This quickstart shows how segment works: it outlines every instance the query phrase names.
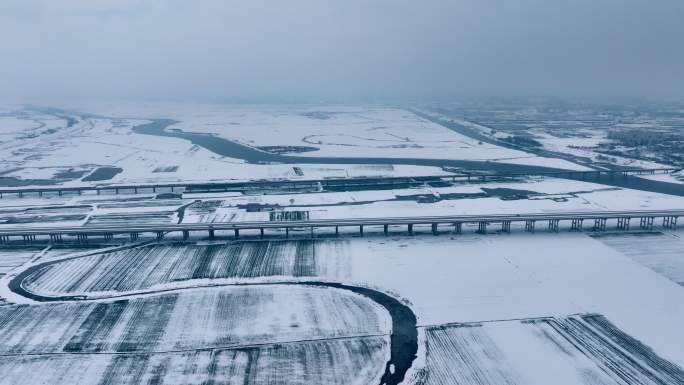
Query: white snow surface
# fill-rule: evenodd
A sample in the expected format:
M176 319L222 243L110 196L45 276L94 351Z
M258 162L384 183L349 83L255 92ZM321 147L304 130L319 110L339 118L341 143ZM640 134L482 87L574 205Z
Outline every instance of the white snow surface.
M684 318L684 305L679 299L684 293L684 288L587 235L577 233L518 235L433 237L376 239L356 239L351 242L352 280L383 288L408 300L419 317L419 324L425 326L456 322L476 322L586 313L600 313L631 335L651 347L660 354L681 365L684 361L684 345L677 336Z
M275 179L312 179L330 177L389 176L435 175L445 173L438 167L401 165L347 165L247 164L242 160L220 156L186 140L169 137L161 137L132 133L132 127L150 121L145 119L127 118L116 119L73 116L78 122L68 128L64 120L34 112L21 119L12 117L0 121L0 170L5 176L26 179L50 179L65 171L83 171L85 176L98 167L106 166L122 168L122 172L107 181L83 182L78 179L56 183L69 186L95 184L165 182L176 182ZM294 171L294 167L300 167L301 175ZM191 119L188 124L194 124Z
M230 220L267 220L269 212L245 213L235 206L251 204L278 206L283 210L296 211L308 211L310 218L322 219L337 218L368 218L388 216L428 216L545 213L576 211L603 211L671 209L675 207L684 207L684 197L635 190L621 189L586 182L549 178L537 181L523 182L475 184L466 184L447 187L431 187L376 191L335 192L236 196L214 194L212 198L224 200L216 212L222 214L219 218L234 218ZM496 196L472 198L449 198L449 194L482 194L484 189L509 189L533 192L528 199L504 200ZM434 202L418 202L414 200L397 200L403 197L419 195L436 199ZM190 222L199 220L189 214L184 221Z
M684 361L684 346L678 337L681 324L684 320L684 307L678 299L684 294L683 287L600 241L580 233L538 234L515 233L504 235L479 235L404 237L375 237L320 241L331 246L326 248L326 258L337 259L350 264L350 271L343 281L382 290L406 301L416 314L421 328L453 323L495 322L489 332L494 333L505 349L520 349L515 343L519 330L496 322L539 317L561 317L581 313L598 313L604 315L621 329L650 347L659 355L681 366ZM515 368L530 378L544 378L544 372L529 372L528 359ZM198 283L187 281L163 285L165 289L181 288ZM544 351L529 347L536 356ZM337 275L328 279L340 280ZM345 247L334 247L343 242Z
M210 133L251 146L307 146L319 149L301 154L305 156L414 158L468 160L484 160L581 170L585 167L563 160L539 157L525 152L479 142L440 125L421 118L409 111L393 107L368 105L329 105L325 104L273 105L221 105L201 104L143 103L134 105L121 103L112 105L96 104L78 108L111 116L124 117L170 118L180 121L171 128L189 132Z

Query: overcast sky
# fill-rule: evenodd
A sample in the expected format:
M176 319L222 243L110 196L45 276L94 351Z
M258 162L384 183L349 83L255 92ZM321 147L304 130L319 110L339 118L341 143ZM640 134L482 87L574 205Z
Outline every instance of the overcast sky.
M684 97L684 0L676 0L186 0L0 0L0 101L19 102L89 99L235 101L394 99L505 95L612 96L651 98Z

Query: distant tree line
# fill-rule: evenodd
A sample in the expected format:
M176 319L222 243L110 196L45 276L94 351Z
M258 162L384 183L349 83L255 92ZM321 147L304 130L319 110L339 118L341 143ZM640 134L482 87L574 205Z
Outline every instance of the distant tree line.
M622 145L630 147L647 146L652 146L671 141L679 141L684 139L682 136L666 132L653 131L638 129L631 130L613 130L608 132L607 138L616 141Z
M535 139L528 137L512 135L501 140L516 145L524 147L540 147L543 145Z

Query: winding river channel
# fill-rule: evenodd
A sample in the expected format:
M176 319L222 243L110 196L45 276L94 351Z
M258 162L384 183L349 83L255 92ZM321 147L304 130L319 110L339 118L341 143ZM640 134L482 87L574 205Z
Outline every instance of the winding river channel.
M568 171L555 168L480 161L469 161L444 159L352 157L329 157L293 156L270 153L209 134L167 130L176 121L168 119L157 119L133 128L134 133L184 139L222 156L244 160L249 163L320 164L338 164L409 165L442 167L447 166L473 171L532 174ZM335 282L315 281L285 280L276 282L261 283L213 284L199 287L247 286L288 285L331 288L348 291L364 296L388 311L392 321L392 330L390 336L390 357L385 366L379 383L390 385L400 384L405 378L407 373L417 356L418 342L417 319L411 308L396 298L380 291L365 287ZM16 294L40 302L89 301L122 298L144 294L148 295L193 289L199 286L180 287L156 291L114 294L105 298L100 297L92 298L82 295L45 296L25 289L23 283L35 273L50 266L76 257L52 261L32 266L20 273L9 282L9 289ZM614 186L684 196L684 185L656 181L630 176L611 177L605 175L586 179L589 181ZM567 179L582 180L579 176L569 173L562 176Z
M152 291L146 291L141 294L150 295L194 289L200 287L222 287L233 286L248 287L282 285L288 285L330 288L348 291L364 296L384 308L390 315L392 322L392 330L390 336L390 357L385 366L383 374L380 380L380 385L395 385L400 384L417 356L418 344L417 319L411 308L392 296L377 290L364 287L334 282L318 281L285 281L261 283L214 284L199 286L191 286ZM84 257L83 255L59 260L51 261L32 266L21 272L9 282L8 287L13 293L38 302L80 302L107 299L120 299L139 295L142 293L125 293L109 295L105 297L90 298L83 295L46 296L26 290L23 283L34 274L55 264L62 263L66 261Z
M474 161L442 159L365 157L329 157L295 156L270 153L210 134L186 132L178 130L167 130L168 127L178 122L170 119L155 119L150 122L133 127L134 133L166 137L172 137L187 140L210 151L222 156L243 160L250 163L317 164L360 164L383 165L407 165L445 167L454 167L469 171L476 171L508 173L535 174L553 172L569 172L558 177L568 179L585 181L620 187L680 196L684 196L684 184L679 184L653 180L632 176L613 176L605 175L591 176L584 178L580 175L571 173L567 170L549 167L513 164L484 161Z
M532 174L550 172L568 171L555 168L480 161L410 158L374 158L293 156L270 153L209 134L167 130L176 121L168 119L157 119L133 128L134 133L184 139L222 156L244 160L249 163L320 164L358 164L391 165L395 164L440 167L449 166L471 171ZM401 384L417 356L418 346L417 318L410 308L397 299L383 292L364 287L334 282L314 281L278 281L280 282L208 285L208 287L236 286L283 285L294 285L331 288L349 291L363 296L373 301L387 310L392 320L392 331L390 337L390 358L386 364L380 382L389 385ZM605 175L588 179L588 181L614 186L684 196L684 185L656 181L630 176L609 177ZM36 272L53 264L63 262L66 258L33 266L22 272L10 281L9 287L14 293L39 302L70 301L91 301L102 298L90 298L82 295L49 297L29 291L24 288L23 282ZM192 289L197 286L148 292L143 294L156 294L164 292ZM129 296L140 295L140 293L121 293L107 298L123 298ZM564 178L576 180L583 180L569 173Z

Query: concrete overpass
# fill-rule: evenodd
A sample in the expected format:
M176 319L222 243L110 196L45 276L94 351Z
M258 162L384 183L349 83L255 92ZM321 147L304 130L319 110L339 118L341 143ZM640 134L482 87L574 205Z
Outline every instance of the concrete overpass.
M617 230L629 230L632 223L638 221L638 229L651 230L657 225L670 229L676 229L678 218L684 215L684 210L676 210L655 210L572 212L556 213L498 214L451 216L400 217L322 219L295 221L269 221L163 224L136 224L96 226L56 227L8 227L0 228L0 243L9 243L15 240L22 240L27 243L36 241L40 236L53 242L61 242L64 236L74 236L79 242L86 243L91 237L101 237L105 240L112 240L114 236L124 234L136 241L142 233L153 234L159 240L172 233L182 234L183 239L187 240L192 233L206 234L210 239L214 238L217 231L231 231L237 239L240 235L240 231L258 231L258 235L264 237L267 230L284 231L287 238L293 230L309 229L313 238L315 228L334 228L334 236L340 236L340 228L355 228L354 234L364 236L364 228L382 226L384 235L389 235L390 226L406 226L409 235L414 235L414 225L429 225L433 234L438 235L447 225L450 232L461 233L464 224L476 224L478 233L486 233L489 226L499 225L502 232L510 232L512 224L524 224L525 230L532 233L536 231L540 222L549 231L558 233L561 223L570 224L569 229L579 231L585 229L585 222L590 222L586 227L594 231L606 231L609 225L614 225ZM342 235L351 234L347 232Z
M86 193L98 195L103 194L130 194L168 192L216 192L315 189L332 190L347 189L398 188L403 185L414 186L426 183L445 182L481 182L514 179L524 177L558 177L579 180L586 180L599 179L603 177L625 177L633 175L647 175L671 173L682 170L678 168L632 169L619 170L561 171L530 173L492 173L455 171L451 174L428 175L405 177L371 177L283 180L265 180L234 182L193 182L103 185L85 186L28 187L6 188L0 189L0 198L7 197L19 197L56 195L61 196L67 194L80 195Z

